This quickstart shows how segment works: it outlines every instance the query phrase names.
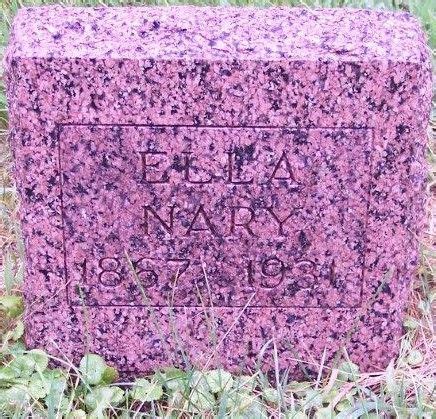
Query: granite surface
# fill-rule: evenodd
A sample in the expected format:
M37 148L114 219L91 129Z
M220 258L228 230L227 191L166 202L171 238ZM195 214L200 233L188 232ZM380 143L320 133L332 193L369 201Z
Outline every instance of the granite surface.
M418 22L408 14L344 9L337 10L169 7L165 8L79 8L45 7L21 9L16 17L6 56L11 141L15 163L15 176L21 199L20 212L26 250L26 341L31 347L42 346L54 354L78 358L87 350L99 353L128 375L172 364L183 365L187 356L194 365L221 365L234 371L251 369L262 346L273 338L278 347L281 368L290 368L293 377L302 376L301 358L307 372L315 372L325 349L329 363L342 347L365 371L383 368L398 351L403 312L418 263L418 240L423 224L426 170L424 154L431 93L431 57ZM267 350L265 369L274 364Z

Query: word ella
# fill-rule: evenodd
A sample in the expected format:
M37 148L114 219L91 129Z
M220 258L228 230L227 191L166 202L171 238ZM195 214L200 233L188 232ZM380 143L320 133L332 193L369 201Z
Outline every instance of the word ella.
M182 174L182 178L186 183L193 184L208 184L218 180L223 180L227 183L237 185L246 185L253 184L255 180L253 175L244 174L244 167L251 163L255 165L257 174L259 171L259 167L262 167L261 172L263 178L268 182L287 182L290 187L297 188L300 186L296 179L293 168L291 166L287 152L284 151L267 165L263 162L256 161L252 156L253 152L250 153L238 151L231 151L225 152L226 156L224 168L222 168L222 173L218 174L213 172L213 164L209 162L198 163L198 158L194 156L192 152L186 151L172 157L165 151L139 151L141 160L142 174L142 178L146 183L155 184L163 184L171 182L171 172L176 171ZM269 174L263 172L269 170Z

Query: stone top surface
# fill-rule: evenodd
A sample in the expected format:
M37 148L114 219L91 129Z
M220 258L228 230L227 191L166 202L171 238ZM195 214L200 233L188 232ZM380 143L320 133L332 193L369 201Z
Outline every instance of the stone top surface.
M379 60L419 63L425 60L428 54L424 35L417 20L407 13L352 9L261 8L207 7L200 8L189 6L162 7L89 8L51 6L22 8L15 19L9 53L12 57L98 58L146 59L150 58L167 60L182 59L197 59L216 60L237 58L241 60L316 60L320 58L346 61Z

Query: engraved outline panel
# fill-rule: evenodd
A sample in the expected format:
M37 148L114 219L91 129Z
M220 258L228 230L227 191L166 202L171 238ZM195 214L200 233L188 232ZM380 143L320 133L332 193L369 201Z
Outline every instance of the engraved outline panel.
M62 158L60 128L69 126L78 127L82 126L87 127L133 127L156 128L177 128L206 129L210 128L235 129L278 129L301 130L364 130L368 132L368 140L370 144L370 149L373 150L374 130L372 127L303 127L258 125L242 126L220 125L175 125L171 124L167 125L133 124L88 124L72 123L70 124L56 124L56 133L58 145L58 166L60 175L59 178L63 243L63 260L65 272L65 282L67 302L71 307L83 306L92 307L134 308L155 307L168 307L168 305L156 304L88 304L73 303L70 296L70 284L68 278L68 271L64 221L65 215L63 185L63 179ZM359 304L347 306L336 306L328 307L320 306L282 305L278 306L268 305L249 305L248 308L296 308L301 307L315 309L355 309L361 307L362 303L362 293L364 288L366 259L365 257L367 242L367 228L369 212L370 198L370 189L373 182L372 152L369 157L369 164L368 183L366 186L366 193L367 197L364 221L364 254L360 279L361 283ZM216 308L239 308L244 307L244 305L220 305ZM203 306L191 305L179 305L175 304L171 307L205 308Z

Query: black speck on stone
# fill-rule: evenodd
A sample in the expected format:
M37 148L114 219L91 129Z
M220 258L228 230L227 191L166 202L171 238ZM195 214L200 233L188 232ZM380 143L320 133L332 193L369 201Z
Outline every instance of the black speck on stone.
M304 231L300 231L298 238L300 244L303 249L304 250L308 248L311 244L309 240L308 241L306 234L305 235Z

